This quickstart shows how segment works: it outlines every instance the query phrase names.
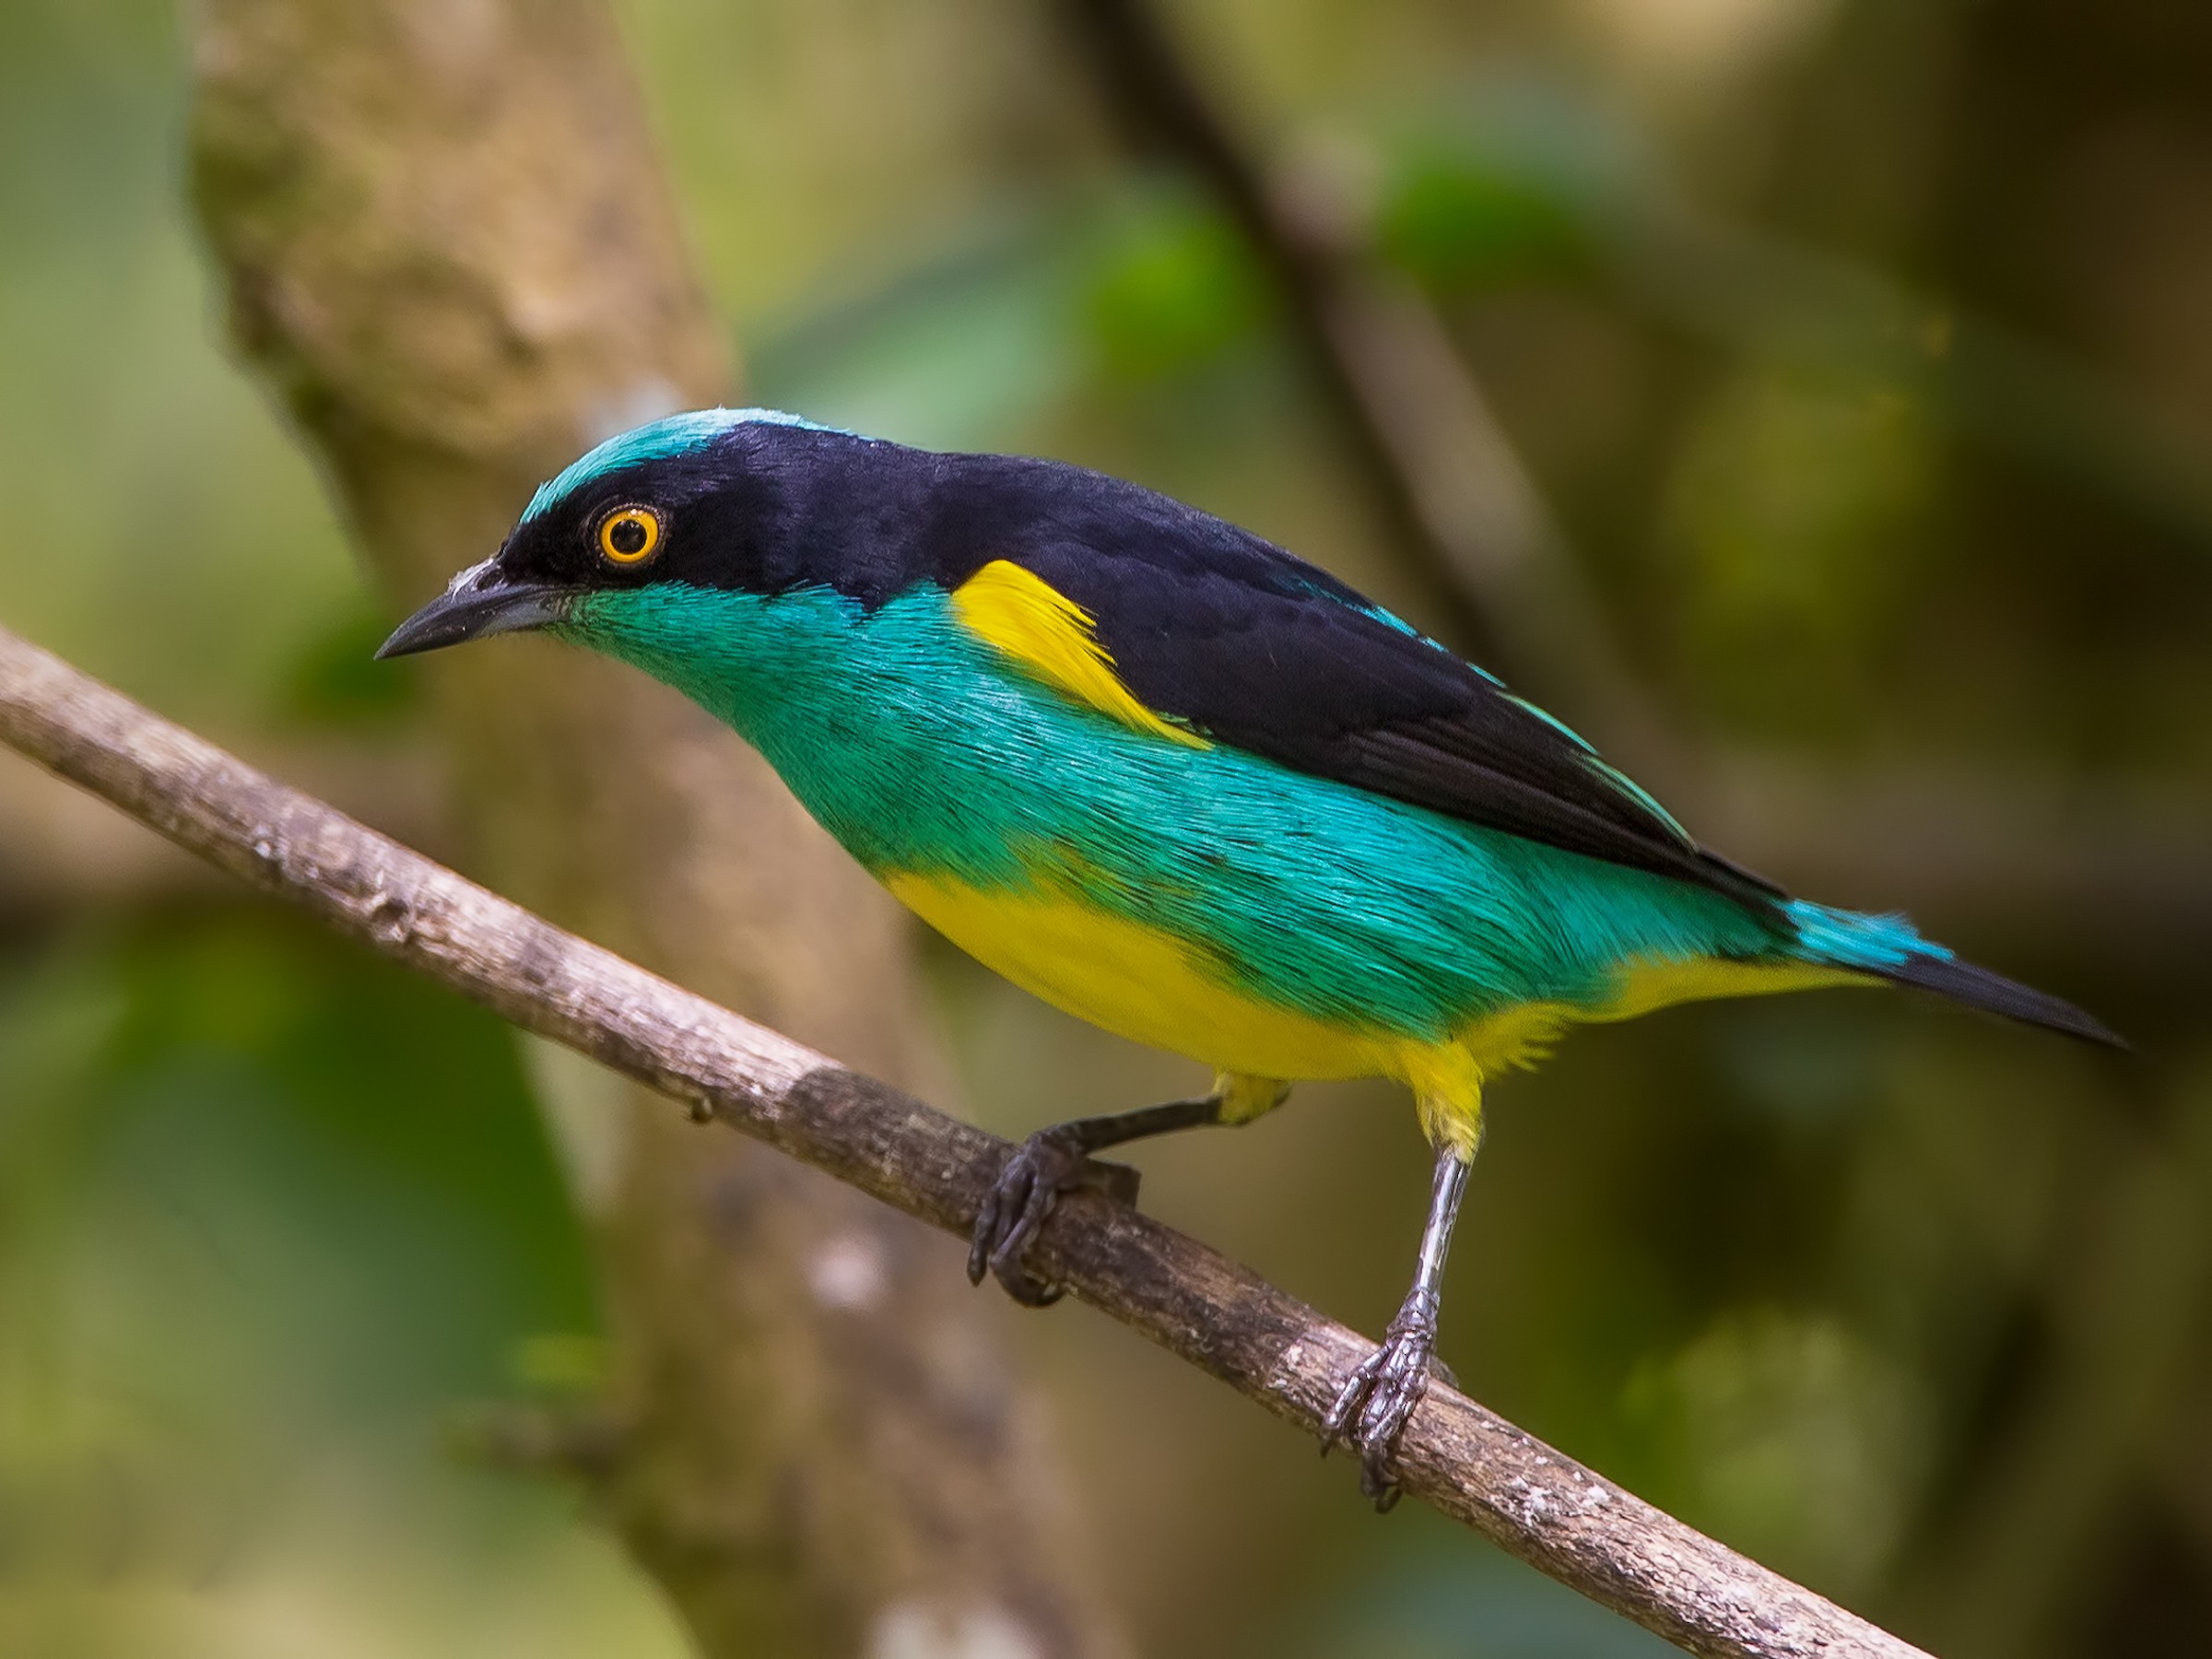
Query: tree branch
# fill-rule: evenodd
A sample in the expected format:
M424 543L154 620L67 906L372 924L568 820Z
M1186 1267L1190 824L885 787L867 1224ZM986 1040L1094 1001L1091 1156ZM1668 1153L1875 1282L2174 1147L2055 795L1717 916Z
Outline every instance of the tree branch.
M257 771L0 629L0 739L232 874L296 902L339 931L471 996L518 1025L556 1040L933 1225L964 1237L1007 1144L628 963ZM1416 1413L1399 1455L1404 1487L1531 1564L1695 1653L1737 1659L1907 1659L1918 1650L1677 1522L1441 1384ZM1209 1249L1126 1207L1081 1193L1063 1204L1040 1240L1040 1267L1084 1300L1310 1432L1369 1344Z

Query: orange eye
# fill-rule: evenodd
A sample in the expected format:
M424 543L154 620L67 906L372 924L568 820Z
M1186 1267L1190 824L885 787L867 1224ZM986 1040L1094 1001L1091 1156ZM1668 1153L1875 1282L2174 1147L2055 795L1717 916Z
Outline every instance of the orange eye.
M595 535L600 555L612 564L626 566L639 564L654 553L662 539L662 520L653 509L641 506L625 506L613 511L601 520Z

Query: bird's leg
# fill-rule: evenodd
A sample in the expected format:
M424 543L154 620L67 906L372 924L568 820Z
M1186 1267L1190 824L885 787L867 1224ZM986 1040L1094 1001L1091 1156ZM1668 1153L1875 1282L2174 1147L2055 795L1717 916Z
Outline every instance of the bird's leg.
M1023 1256L1062 1194L1089 1186L1132 1205L1137 1193L1138 1172L1124 1165L1093 1162L1090 1154L1134 1140L1193 1127L1247 1122L1281 1102L1290 1086L1274 1080L1224 1075L1206 1097L1169 1102L1127 1112L1072 1120L1032 1133L1006 1161L978 1215L967 1269L971 1282L980 1284L987 1268L1018 1302L1041 1308L1059 1300L1063 1289L1036 1278L1024 1265Z
M1342 1389L1323 1422L1323 1454L1340 1440L1348 1440L1361 1453L1361 1491L1384 1512L1394 1504L1399 1490L1389 1470L1398 1438L1429 1386L1439 1317L1441 1282L1452 1233L1472 1164L1473 1147L1448 1143L1440 1148L1414 1284L1375 1353L1363 1362Z
M968 1266L970 1282L980 1284L987 1268L1017 1302L1039 1308L1058 1300L1063 1290L1030 1275L1022 1261L1028 1248L1063 1194L1088 1185L1133 1204L1137 1191L1137 1172L1127 1166L1092 1162L1089 1154L1137 1138L1219 1123L1222 1100L1212 1095L1119 1113L1068 1121L1033 1133L1007 1159L977 1217Z

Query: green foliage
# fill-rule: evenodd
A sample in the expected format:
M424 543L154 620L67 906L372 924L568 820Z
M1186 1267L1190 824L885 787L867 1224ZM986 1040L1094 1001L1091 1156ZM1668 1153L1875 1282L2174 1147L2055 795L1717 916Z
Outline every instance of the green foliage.
M582 1246L502 1023L291 918L232 905L88 928L14 964L0 992L0 1064L8 1081L0 1124L0 1295L12 1312L0 1336L0 1524L18 1594L0 1603L0 1646L49 1639L93 1652L150 1652L102 1629L123 1605L197 1588L202 1612L166 1640L244 1628L269 1571L324 1578L364 1548L408 1593L373 1614L353 1590L324 1583L325 1613L400 1632L436 1627L474 1572L487 1573L511 1628L551 1630L504 1587L515 1564L568 1559L582 1575L569 1605L586 1629L651 1629L651 1617L624 1604L607 1567L579 1559L552 1496L440 1461L437 1424L457 1403L592 1383L595 1318Z
M1763 1562L1788 1575L1863 1595L1900 1542L1932 1426L1910 1373L1841 1320L1766 1307L1731 1308L1676 1353L1645 1357L1631 1375L1620 1401L1625 1417L1647 1439L1656 1477L1644 1494L1694 1524L1721 1529Z
M1181 192L1140 204L1100 251L1085 298L1084 318L1100 371L1111 380L1141 381L1159 379L1216 359L1255 330L1271 311L1267 288L1242 237L1219 212Z
M326 727L388 726L418 711L423 685L419 677L374 661L374 652L391 631L392 618L381 608L357 599L309 640L287 670L274 712L303 724Z
M975 449L999 446L1067 399L1085 373L1082 343L1069 323L1085 266L1056 216L1009 212L974 226L962 244L910 268L858 295L835 294L763 335L752 352L752 383L769 406L800 409L829 423L934 447Z
M1449 289L1481 289L1522 282L1563 280L1588 273L1594 261L1589 230L1578 212L1541 181L1485 156L1441 149L1424 149L1406 159L1392 178L1377 216L1378 251L1430 285Z
M1939 438L1910 394L1877 376L1797 373L1754 367L1721 385L1689 429L1672 480L1666 524L1678 547L1684 654L1699 663L1707 695L1728 724L1759 735L1847 735L1881 710L1889 648L1914 597L1915 557L1925 541L1929 503L1940 477Z
M184 113L171 9L151 0L106 0L87 8L39 0L0 9L0 217L37 232L10 237L0 261L0 447L11 481L6 558L0 559L0 611L13 627L182 717L233 728L256 719L322 619L356 592L344 547L303 459L271 422L252 389L225 365L171 149Z

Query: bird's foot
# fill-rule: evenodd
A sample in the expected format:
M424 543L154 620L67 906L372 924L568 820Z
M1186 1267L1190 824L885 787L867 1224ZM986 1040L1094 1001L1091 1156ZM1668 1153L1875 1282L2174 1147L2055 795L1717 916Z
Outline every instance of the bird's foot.
M1030 1307L1045 1307L1060 1299L1063 1288L1036 1277L1024 1265L1024 1255L1063 1194L1088 1187L1132 1205L1136 1200L1139 1172L1128 1166L1093 1160L1065 1124L1033 1133L1007 1159L980 1210L972 1236L967 1274L971 1284L980 1284L987 1269L1016 1301Z
M1426 1394L1432 1373L1449 1375L1433 1356L1439 1312L1434 1296L1417 1291L1388 1326L1382 1345L1359 1366L1341 1390L1323 1422L1323 1455L1339 1441L1348 1441L1361 1455L1361 1492L1383 1513L1394 1506L1401 1493L1391 1469L1397 1442L1412 1413Z

